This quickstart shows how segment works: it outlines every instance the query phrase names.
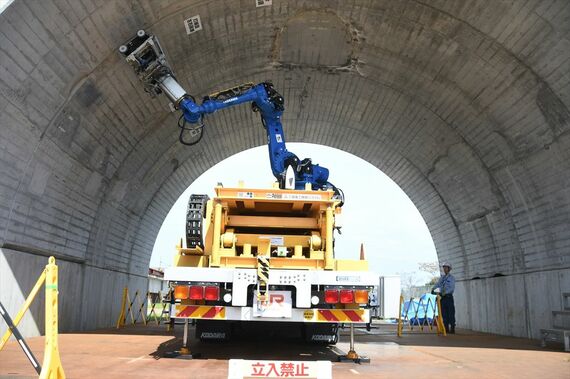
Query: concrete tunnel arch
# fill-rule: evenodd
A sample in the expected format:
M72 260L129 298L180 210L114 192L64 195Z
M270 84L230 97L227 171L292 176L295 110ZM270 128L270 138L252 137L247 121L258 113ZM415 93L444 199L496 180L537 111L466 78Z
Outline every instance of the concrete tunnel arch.
M457 299L461 325L475 330L536 338L540 328L550 327L550 310L561 309L561 293L570 289L570 144L568 4L535 1L509 5L498 2L370 2L274 1L271 6L256 8L254 3L221 1L131 2L120 0L105 2L14 2L1 14L0 157L3 175L0 200L1 300L14 313L51 253L61 260L61 327L67 331L111 326L117 315L121 287L144 288L152 245L162 221L179 194L202 172L231 154L266 143L257 118L245 105L210 117L202 144L189 149L177 143L176 115L170 114L164 98L150 100L115 49L141 27L159 36L180 82L197 96L242 82L271 79L287 101L284 125L289 141L317 143L339 148L367 160L391 177L411 198L426 221L441 260L452 261L459 281ZM28 335L42 332L40 302L22 327ZM183 21L196 14L201 16L202 30L186 35Z

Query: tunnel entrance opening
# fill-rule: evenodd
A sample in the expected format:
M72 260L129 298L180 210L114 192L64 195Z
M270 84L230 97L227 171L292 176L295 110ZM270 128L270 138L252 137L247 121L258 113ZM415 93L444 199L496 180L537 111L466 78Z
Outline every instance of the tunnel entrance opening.
M419 212L412 202L396 183L371 164L349 153L321 145L301 143L290 143L290 149L302 156L311 156L313 160L329 167L331 171L330 180L345 191L346 202L343 207L341 235L335 234L335 254L338 259L358 259L361 243L364 243L367 258L370 264L370 270L380 275L391 275L400 273L415 274L413 284L422 284L432 279L418 271L418 262L437 261L436 250L427 226ZM190 194L207 194L212 196L214 186L220 182L226 186L235 186L241 180L249 187L269 188L275 180L271 173L267 156L267 147L261 146L234 155L220 162L199 176L179 197L164 220L155 242L149 266L153 268L170 266L175 252L175 246L185 235L186 208Z

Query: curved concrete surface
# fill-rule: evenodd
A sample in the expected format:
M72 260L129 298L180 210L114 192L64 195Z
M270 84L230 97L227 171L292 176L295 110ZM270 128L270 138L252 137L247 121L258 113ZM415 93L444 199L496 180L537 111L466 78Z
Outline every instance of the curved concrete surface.
M564 1L335 1L274 1L271 6L255 7L256 1L64 1L15 1L0 16L0 245L1 300L14 313L50 254L58 256L61 267L61 324L64 331L110 326L117 316L120 291L124 285L144 289L151 250L163 218L182 191L206 169L236 152L265 143L265 134L256 116L245 105L208 117L205 139L195 148L182 147L177 141L176 115L169 112L165 98L149 99L116 48L141 28L158 35L180 81L196 97L245 81L271 80L286 99L284 123L289 141L317 143L343 149L372 163L396 181L418 207L432 234L440 260L451 261L458 281L457 300L459 325L483 331L526 337L538 336L538 328L551 326L551 310L562 309L561 292L570 290L570 5ZM27 334L42 333L40 303L23 325ZM184 20L199 14L203 29L187 35ZM334 162L325 163L331 170L334 179Z

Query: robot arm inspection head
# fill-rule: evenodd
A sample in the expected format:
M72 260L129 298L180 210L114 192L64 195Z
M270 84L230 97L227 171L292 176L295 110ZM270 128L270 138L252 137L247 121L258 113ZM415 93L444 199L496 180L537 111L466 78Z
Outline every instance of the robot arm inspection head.
M119 47L119 51L136 73L139 79L143 84L145 91L153 97L163 93L170 99L176 108L186 95L186 91L181 87L174 77L171 69L166 60L165 55L156 36L147 34L144 30L139 30L135 36L127 42Z

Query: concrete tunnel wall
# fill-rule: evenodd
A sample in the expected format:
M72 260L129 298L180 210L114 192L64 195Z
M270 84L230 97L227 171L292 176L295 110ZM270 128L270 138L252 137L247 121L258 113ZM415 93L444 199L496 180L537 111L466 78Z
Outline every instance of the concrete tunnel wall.
M60 330L73 331L110 326L117 320L121 287L144 290L151 250L160 225L175 200L194 179L217 162L244 149L265 144L265 134L258 119L246 105L208 116L205 138L191 149L177 143L176 115L169 113L165 98L150 99L116 49L141 28L158 35L180 82L196 97L243 82L272 80L287 102L283 122L289 141L311 142L339 148L371 162L397 182L417 206L430 229L440 261L451 261L457 280L458 325L476 330L536 338L540 328L551 326L551 310L562 309L561 291L570 291L570 6L568 2L540 1L285 1L273 0L273 5L256 8L254 1L96 1L15 1L0 16L0 299L14 315L51 254L60 260ZM43 333L43 312L40 298L21 326L26 336ZM183 21L200 14L203 30L187 35ZM334 182L334 162L320 162L329 168Z

